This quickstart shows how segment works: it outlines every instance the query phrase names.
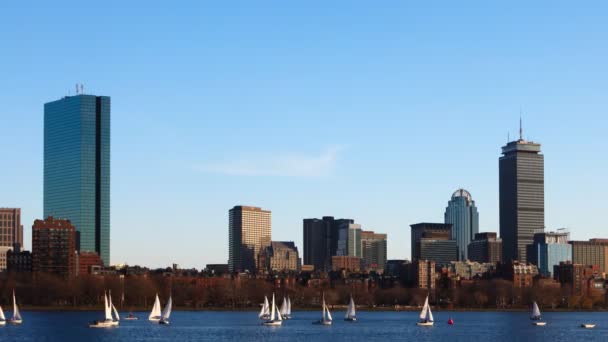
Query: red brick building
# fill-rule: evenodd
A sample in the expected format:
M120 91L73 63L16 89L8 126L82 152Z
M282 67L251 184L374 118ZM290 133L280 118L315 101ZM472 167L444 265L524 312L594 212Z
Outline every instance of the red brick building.
M67 277L75 275L76 271L76 230L69 220L59 219L55 219L50 216L44 220L35 220L32 229L32 271L35 273L50 273Z
M91 266L99 266L104 267L103 261L99 255L95 252L80 252L77 256L77 271L78 271L77 275L82 275L91 274Z
M332 271L339 271L344 270L352 272L361 272L361 258L353 256L332 256Z

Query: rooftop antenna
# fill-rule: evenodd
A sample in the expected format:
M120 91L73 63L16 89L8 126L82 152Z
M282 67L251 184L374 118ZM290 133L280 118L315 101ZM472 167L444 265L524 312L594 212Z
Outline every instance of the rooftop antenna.
M520 118L519 127L520 125L519 129L520 141L523 141L523 136L522 119L522 111L520 107Z
M76 84L76 95L78 95L78 91L79 89L78 84Z
M82 83L80 86L81 94L84 94L84 86Z

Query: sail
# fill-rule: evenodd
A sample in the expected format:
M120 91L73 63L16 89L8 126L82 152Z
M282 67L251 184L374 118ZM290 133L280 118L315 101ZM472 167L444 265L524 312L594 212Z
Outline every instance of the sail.
M262 304L261 309L259 313L258 317L261 318L265 315L266 309L266 308L265 304L267 300L265 297L265 302Z
M162 313L162 319L164 320L168 320L170 316L172 308L172 298L171 295Z
M6 319L6 318L3 311L1 307L0 308L0 321L5 321Z
M345 318L352 318L356 317L355 306L355 304L353 299L351 296L348 308L346 314Z
M274 292L272 298L272 303L270 316L270 320L273 321L275 320L275 314L276 308Z
M283 319L282 314L278 309L277 307L277 319L278 321L282 321Z
M264 306L264 315L270 315L270 305L267 297L265 295Z
M105 292L104 294L104 304L105 316L105 320L112 320L112 316L110 303L109 303L107 294Z
M151 319L160 317L161 313L161 307L159 298L157 293L155 300L152 310L149 316L150 321Z
M430 322L434 322L434 318L432 313L430 305L428 307L428 321Z
M22 320L19 310L17 305L16 300L15 292L13 290L13 320Z
M287 297L287 315L291 315L291 302L289 297Z
M281 315L287 315L287 301L285 297L284 297L280 310Z
M328 307L326 306L325 305L326 309L325 308L327 315L327 320L332 321L332 317Z
M539 319L541 316L540 310L536 302L533 303L533 308L531 316L531 319Z
M113 313L115 317L114 317L116 321L119 321L120 319L118 312L115 306L112 303L112 307Z
M421 321L422 320L426 320L427 318L427 313L429 308L428 303L428 296L427 296L422 310L419 317Z

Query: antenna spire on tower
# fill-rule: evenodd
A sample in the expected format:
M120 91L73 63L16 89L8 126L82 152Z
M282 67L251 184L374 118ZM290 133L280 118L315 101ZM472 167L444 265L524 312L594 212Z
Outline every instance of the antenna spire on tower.
M522 117L521 108L520 111L520 118L519 127L520 125L519 130L520 140L523 140L523 134L522 121Z

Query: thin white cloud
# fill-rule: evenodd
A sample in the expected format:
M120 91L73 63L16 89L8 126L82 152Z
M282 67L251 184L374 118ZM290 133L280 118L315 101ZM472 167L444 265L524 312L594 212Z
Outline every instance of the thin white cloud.
M259 155L248 155L229 160L218 162L213 162L202 166L202 170L206 172L216 173L229 175L248 176L274 176L297 177L317 177L329 175L333 170L336 164L339 153L343 148L339 146L326 147L319 155L304 155L295 153L271 156L267 154Z

